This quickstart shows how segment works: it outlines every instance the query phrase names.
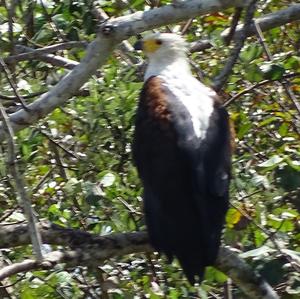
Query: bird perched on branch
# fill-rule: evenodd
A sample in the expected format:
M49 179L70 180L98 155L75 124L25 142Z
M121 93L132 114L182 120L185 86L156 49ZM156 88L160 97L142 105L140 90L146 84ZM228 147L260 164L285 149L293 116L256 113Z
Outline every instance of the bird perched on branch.
M227 113L218 100L216 93L193 77L190 69L186 52L185 41L178 35L167 33L154 33L135 43L135 49L144 51L149 60L145 75L143 88L141 92L136 118L133 146L133 158L144 188L144 207L146 223L151 243L156 250L165 254L171 262L175 256L179 261L181 266L190 283L194 283L203 279L205 267L214 264L218 253L225 216L228 206L228 191L230 178L231 158L229 122Z

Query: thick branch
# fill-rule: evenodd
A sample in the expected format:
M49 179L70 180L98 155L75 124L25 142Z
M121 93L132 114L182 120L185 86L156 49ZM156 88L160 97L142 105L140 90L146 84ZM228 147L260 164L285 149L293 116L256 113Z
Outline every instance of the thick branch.
M249 265L236 254L233 249L227 248L220 248L219 255L216 264L217 268L228 275L233 281L249 298L253 298L274 299L279 298L275 292L267 282L259 275L252 270Z
M16 48L19 53L19 54L7 57L3 59L7 64L25 60L36 59L40 57L42 57L48 54L58 52L56 51L66 50L74 48L85 48L88 44L87 42L83 41L69 41L71 42L62 43L49 46L38 49L34 49L20 45L16 45ZM22 52L26 52L27 53L22 53Z
M145 232L141 232L118 234L113 234L103 237L76 230L62 228L56 225L43 222L39 226L42 237L45 243L65 246L69 246L72 250L62 252L58 251L52 252L46 256L44 262L40 263L33 260L26 260L22 262L8 266L0 270L0 280L17 273L37 269L53 268L57 263L65 263L67 267L72 267L80 265L89 266L97 266L107 259L116 256L134 253L154 251L148 243L148 237ZM253 272L249 266L231 249L227 248L221 248L217 262L216 267L231 277L234 282L251 298L257 299L262 298L277 299L278 297L270 286L260 276ZM15 246L26 245L30 243L26 224L3 226L0 231L0 247L5 247L9 248Z
M230 7L243 5L245 1L239 0L188 0L176 5L168 5L148 11L135 13L130 15L114 19L109 24L112 29L109 33L101 27L97 38L89 44L85 58L50 91L42 96L29 106L30 111L20 110L10 115L10 121L15 132L20 130L34 123L65 103L89 78L102 65L103 65L115 46L121 41L140 32L164 25L184 20L199 15L225 9ZM5 136L2 125L0 128L0 140L4 140ZM102 26L107 27L107 23Z
M56 108L64 104L96 71L104 63L117 43L129 37L150 29L176 22L189 19L198 15L210 13L230 7L238 7L247 4L247 1L237 0L233 1L227 0L187 0L174 5L168 5L143 12L139 12L126 16L110 20L102 26L96 39L90 43L85 57L78 66L77 66L59 82L56 86L33 103L29 105L30 111L20 110L10 115L10 121L15 132L29 126L53 111ZM289 8L266 16L258 19L256 19L263 31L296 20L300 20L300 4L295 4ZM111 29L108 35L103 34L102 30L105 25L111 25ZM0 141L3 141L5 137L3 126L0 124ZM255 30L251 29L249 34L255 34Z
M44 50L44 48L35 50L29 47L23 46L17 46L17 49L27 53L22 53L18 55L11 56L6 58L9 62L14 56L18 61L23 60L30 59L34 59L46 62L52 65L65 68L65 69L69 69L71 70L78 65L79 65L79 62L60 56L59 56L41 51L39 50ZM51 50L50 48L49 51Z
M292 4L286 9L282 10L272 13L266 15L260 18L256 19L257 24L258 24L262 31L264 31L277 27L284 25L291 22L296 21L300 19L300 4ZM243 29L243 25L238 25L235 32L234 38L239 38L239 37L242 33ZM249 36L254 35L256 34L256 30L254 25L252 25L247 32L248 37ZM222 34L222 35L225 39L229 32L228 28Z

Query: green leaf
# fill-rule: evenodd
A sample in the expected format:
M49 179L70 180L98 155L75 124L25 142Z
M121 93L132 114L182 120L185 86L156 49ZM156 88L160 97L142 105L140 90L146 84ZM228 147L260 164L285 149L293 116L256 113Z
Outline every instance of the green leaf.
M272 64L268 63L269 64L262 65L260 68L263 73L265 79L274 80L278 80L282 78L285 72L285 69L281 66L276 64Z
M285 122L281 124L278 130L278 133L283 137L287 135L289 128L289 124L286 122Z
M169 298L172 299L176 299L180 298L180 292L179 294L178 290L174 289L171 289L169 293Z
M296 56L292 56L288 57L284 62L284 65L285 69L295 69L299 68L300 64L300 57Z
M106 173L102 178L100 182L103 187L108 187L114 184L115 180L116 180L116 176L112 173Z
M282 220L282 222L280 226L278 228L280 232L285 232L283 233L291 232L295 230L295 226L293 222L293 221L286 220Z
M276 184L287 191L290 191L295 190L300 187L300 171L297 170L288 165L276 170L275 175L276 179L277 177Z
M274 252L276 252L276 250L266 245L264 245L259 248L245 252L239 255L243 258L256 257L268 255Z
M259 164L258 166L262 168L274 168L281 163L284 159L284 158L277 155L273 155L271 158L266 161Z
M237 136L240 140L241 139L249 132L252 127L252 125L249 121L249 123L243 123L240 127L238 131Z
M256 174L258 173L254 173L252 179L251 177L251 182L256 186L258 186L256 187L262 186L266 189L269 189L270 187L270 183L267 177L267 176Z
M264 263L259 266L258 269L260 274L272 285L276 285L284 281L284 274L283 267L287 260L283 259L277 259L275 260L264 260Z
M251 44L247 46L243 49L243 50L240 55L240 59L244 62L248 63L257 58L260 57L263 51L261 46L256 44Z
M227 211L226 216L226 224L229 228L233 228L240 220L242 216L242 214L238 210L234 208L231 208Z
M260 69L256 64L251 64L247 66L246 65L245 72L245 76L246 80L250 81L251 82L260 82L263 78L263 73Z
M59 205L57 204L53 204L48 208L48 212L53 214L56 215L60 215L61 213L59 207Z
M81 189L81 182L75 178L70 178L67 182L64 187L65 192L66 192L71 195L72 195L77 192Z
M255 243L256 247L259 247L263 245L265 241L267 236L266 236L264 232L263 232L259 229L255 230L254 233Z
M278 120L278 118L274 116L270 117L269 117L264 120L258 124L260 125L258 126L262 127L267 125Z
M82 188L86 197L86 201L89 205L94 206L99 206L100 202L103 197L105 193L104 192L99 184L100 183L93 183L89 181L87 181L83 183Z
M220 283L223 283L227 281L228 277L222 272L213 267L207 267L205 271L205 278L210 280L214 280Z

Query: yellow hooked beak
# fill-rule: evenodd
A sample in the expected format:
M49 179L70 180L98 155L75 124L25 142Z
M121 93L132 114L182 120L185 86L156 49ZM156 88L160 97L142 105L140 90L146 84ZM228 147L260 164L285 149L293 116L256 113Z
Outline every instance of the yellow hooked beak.
M134 46L134 49L137 50L141 50L145 52L146 54L149 53L153 53L160 47L161 43L161 41L156 39L152 39L150 40L144 40L146 41L141 40L137 41Z

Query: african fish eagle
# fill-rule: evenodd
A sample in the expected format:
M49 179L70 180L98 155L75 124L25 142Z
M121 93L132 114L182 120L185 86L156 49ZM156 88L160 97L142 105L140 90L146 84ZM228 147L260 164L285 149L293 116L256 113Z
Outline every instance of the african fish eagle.
M134 138L132 149L134 161L144 188L144 206L145 218L151 244L156 250L165 254L170 262L175 256L179 261L181 266L188 279L192 284L203 279L204 270L206 266L213 265L217 257L226 212L228 208L228 193L230 177L231 159L229 119L226 111L219 101L215 92L194 78L190 69L187 57L185 43L182 37L169 33L154 33L137 42L135 49L144 51L149 60L144 79L144 85L141 92L136 116Z

